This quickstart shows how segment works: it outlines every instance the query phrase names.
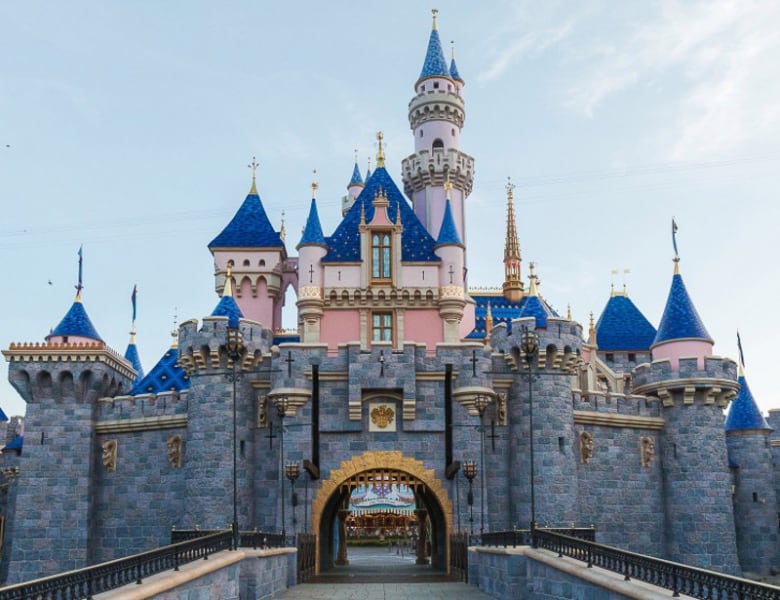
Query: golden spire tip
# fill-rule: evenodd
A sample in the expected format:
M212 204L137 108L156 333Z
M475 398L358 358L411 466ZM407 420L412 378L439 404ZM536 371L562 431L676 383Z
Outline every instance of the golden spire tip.
M256 156L252 156L252 162L248 166L252 171L252 182L250 192L250 194L257 195L256 182L256 170L259 165L256 160Z
M385 158L383 146L383 134L380 130L376 135L378 143L377 160L377 168L384 168L385 164Z
M431 10L432 14L432 21L433 19L432 28L433 30L437 30L437 17L438 9L434 8Z
M311 184L312 192L312 198L316 200L316 193L318 188L318 184L316 180L317 170L315 169L317 168L313 169L313 179Z

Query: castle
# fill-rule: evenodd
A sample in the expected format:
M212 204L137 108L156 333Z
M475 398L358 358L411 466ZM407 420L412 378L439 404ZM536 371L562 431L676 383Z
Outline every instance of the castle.
M780 441L759 411L737 362L712 355L713 343L685 287L677 255L666 307L657 330L624 292L613 291L599 319L586 328L554 311L540 293L532 264L524 276L510 184L507 188L505 279L500 290L468 289L466 200L474 184L474 159L459 148L465 117L464 83L455 63L444 58L434 13L433 28L408 113L414 152L402 161L402 187L387 172L381 133L374 171L363 174L355 163L342 205L342 221L329 236L322 231L314 183L310 208L296 256L289 254L285 234L270 225L253 175L250 192L230 221L208 245L214 257L217 303L211 315L183 322L173 334L171 349L144 375L133 336L124 356L110 349L90 320L80 290L63 320L42 342L11 344L5 351L11 383L28 404L23 436L8 440L1 458L3 537L0 577L9 584L143 551L169 542L171 529L223 529L236 520L239 530L311 532L317 536L319 570L345 560L343 544L350 494L371 484L404 486L414 493L416 517L429 543L431 565L447 569L448 535L461 530L496 531L529 526L593 525L601 542L726 573L767 573L777 562L778 481L773 463ZM280 333L285 292L291 287L297 295L298 333ZM292 485L297 485L297 507L291 500ZM780 411L769 417L778 430Z

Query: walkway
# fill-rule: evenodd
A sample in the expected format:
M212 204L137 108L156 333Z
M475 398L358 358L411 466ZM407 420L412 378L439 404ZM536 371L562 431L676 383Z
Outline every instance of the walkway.
M424 598L434 600L490 600L490 596L481 592L474 586L452 581L446 574L434 570L428 566L415 565L415 556L407 554L402 556L382 548L349 548L350 566L338 567L323 573L315 582L297 585L278 597L282 600L407 600Z

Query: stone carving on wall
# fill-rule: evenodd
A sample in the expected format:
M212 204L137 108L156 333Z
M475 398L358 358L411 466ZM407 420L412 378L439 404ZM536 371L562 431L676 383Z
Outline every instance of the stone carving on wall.
M107 440L102 443L102 463L108 472L115 472L117 464L117 448L118 444L117 440Z
M655 442L653 438L649 436L643 436L640 440L640 455L642 467L649 468L655 453Z
M257 406L257 428L268 428L268 396L263 395L263 396L258 397Z
M389 432L396 431L396 412L391 404L383 403L371 403L369 406L369 415L370 419L369 426L369 431L374 431Z
M167 455L170 466L174 468L181 468L182 464L182 448L183 444L181 436L175 435L168 438L167 443Z
M507 394L502 394L497 394L496 417L497 425L501 426L505 426L508 424L507 413Z
M579 436L580 446L580 460L582 464L588 464L593 456L594 450L594 443L592 434L587 431L582 431Z

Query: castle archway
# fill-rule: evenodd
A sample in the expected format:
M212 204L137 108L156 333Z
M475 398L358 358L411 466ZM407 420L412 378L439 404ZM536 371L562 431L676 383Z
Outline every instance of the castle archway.
M424 521L426 529L424 541L428 542L424 552L432 567L438 570L447 571L449 567L449 536L452 531L452 504L442 483L434 474L433 470L425 467L422 461L406 456L397 451L370 451L342 462L339 468L332 470L328 479L324 480L312 502L312 528L318 537L317 552L317 572L333 568L339 559L339 549L334 540L345 541L343 521L352 491L359 486L378 481L406 486L414 492L418 512L418 521ZM338 530L340 523L342 528L340 537Z

